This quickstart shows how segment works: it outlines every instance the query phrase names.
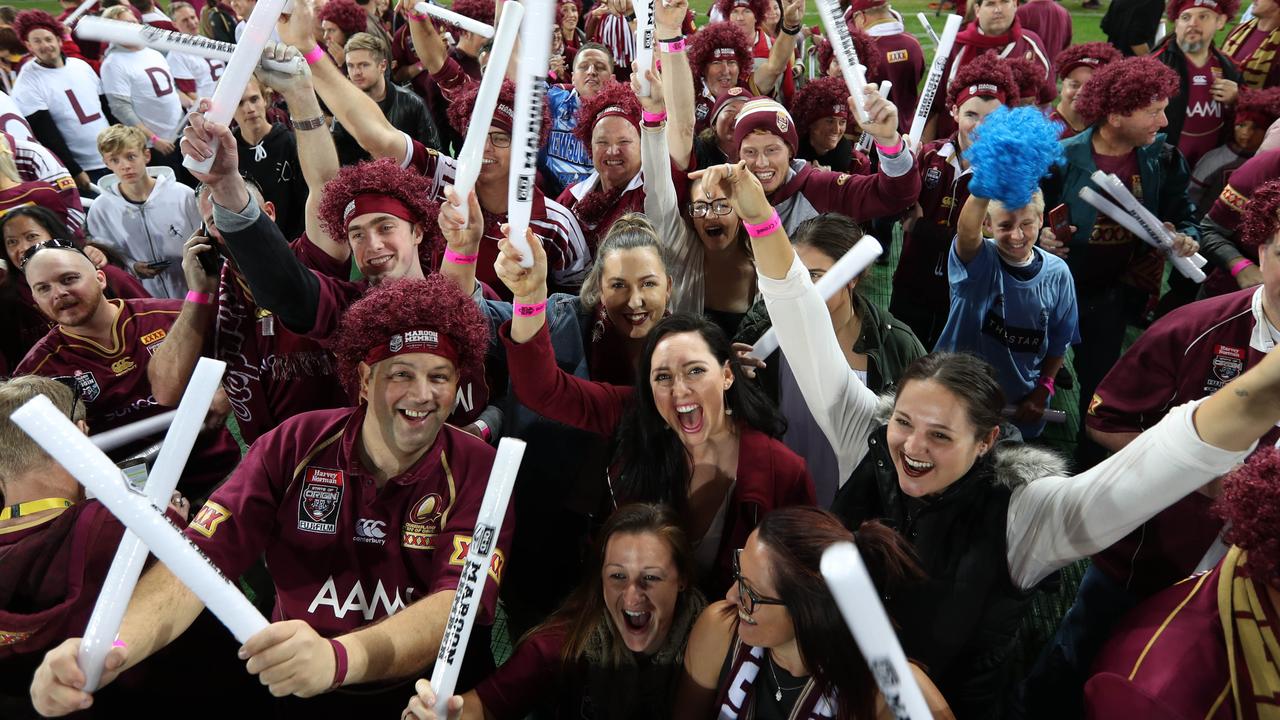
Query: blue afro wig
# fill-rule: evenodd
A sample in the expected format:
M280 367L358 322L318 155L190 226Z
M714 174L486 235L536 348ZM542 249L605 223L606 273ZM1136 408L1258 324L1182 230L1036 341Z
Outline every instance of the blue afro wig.
M974 172L968 189L973 196L996 200L1011 210L1019 209L1029 204L1042 179L1052 166L1063 161L1063 152L1059 140L1062 124L1049 120L1037 107L1023 107L1012 110L1001 106L986 117L974 132L975 142L964 154Z

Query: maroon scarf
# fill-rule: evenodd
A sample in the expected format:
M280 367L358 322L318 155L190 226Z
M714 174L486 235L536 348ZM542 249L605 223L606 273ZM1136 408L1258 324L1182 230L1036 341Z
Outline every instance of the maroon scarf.
M998 50L1021 39L1024 34L1019 20L1015 17L1009 30L1005 34L997 35L986 35L980 32L977 20L971 22L956 35L956 43L974 48L979 54L983 51L994 49Z

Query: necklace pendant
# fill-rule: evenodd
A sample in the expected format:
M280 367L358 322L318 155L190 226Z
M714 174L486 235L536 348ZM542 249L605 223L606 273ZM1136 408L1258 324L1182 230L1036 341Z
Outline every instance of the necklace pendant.
M778 703L782 701L782 693L781 689L779 689L775 691L775 699Z

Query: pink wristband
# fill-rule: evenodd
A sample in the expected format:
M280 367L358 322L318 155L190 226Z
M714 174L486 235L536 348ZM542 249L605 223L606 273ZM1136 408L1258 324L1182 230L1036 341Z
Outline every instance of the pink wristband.
M345 679L347 673L348 665L347 652L344 646L338 641L334 639L329 639L335 658L335 668L334 677L331 689L340 687Z
M881 154L890 155L890 156L899 154L905 146L905 143L900 137L900 141L894 146L885 146L875 142L874 144Z
M475 264L479 258L478 254L464 255L447 248L444 254L444 261L454 264L463 265Z
M674 54L675 53L684 52L686 48L686 41L684 37L668 42L659 42L659 48L661 52L670 53Z
M1230 273L1233 278L1238 276L1242 272L1249 267L1255 265L1252 261L1246 258L1242 258L1232 266L1230 270Z
M426 21L429 15L424 13L419 13L412 10L408 12L408 18L413 21L420 22Z
M316 45L309 51L302 56L309 66L313 65L323 57L326 51L320 46Z
M539 314L545 311L546 305L546 300L535 304L524 304L517 302L513 304L513 308L514 314L523 317L531 317Z
M212 302L212 295L208 293L203 293L195 291L188 291L185 297L186 302L203 305L210 305Z
M759 237L773 233L782 227L780 218L775 208L770 219L755 225L743 222L744 228L749 236L753 238Z
M664 122L667 118L667 114L665 110L657 113L652 113L642 110L642 118L643 122L656 124L657 123Z
M156 134L152 134L149 139L152 144L153 145L154 145L158 142L160 138Z
M1036 384L1046 388L1052 397L1055 393L1055 378L1053 377L1041 375Z

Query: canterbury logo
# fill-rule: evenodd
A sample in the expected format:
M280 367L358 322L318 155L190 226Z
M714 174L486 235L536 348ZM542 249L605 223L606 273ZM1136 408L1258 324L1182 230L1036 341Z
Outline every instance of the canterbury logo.
M356 536L362 538L367 538L373 540L383 540L386 536L385 529L385 521L365 519L358 519L356 527Z

